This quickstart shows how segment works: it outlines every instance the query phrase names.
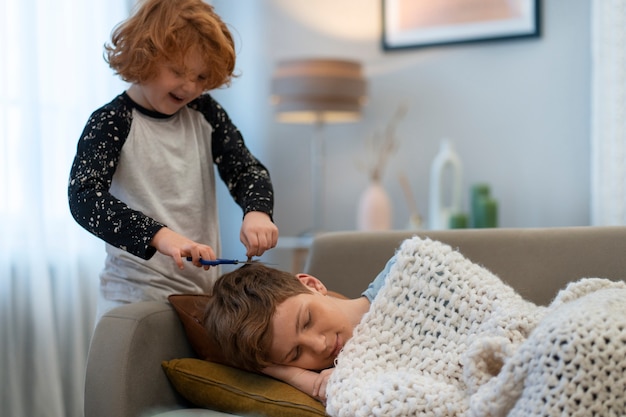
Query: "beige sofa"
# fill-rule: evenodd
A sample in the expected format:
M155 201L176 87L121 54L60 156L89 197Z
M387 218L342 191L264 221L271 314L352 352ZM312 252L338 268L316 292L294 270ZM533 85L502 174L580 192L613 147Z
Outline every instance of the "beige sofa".
M118 308L105 315L96 329L88 357L85 394L85 417L192 416L226 416L230 414L194 408L175 392L160 365L163 360L194 356L177 315L168 303L146 302ZM540 304L547 304L567 282L584 277L602 277L622 281L626 276L626 227L578 227L572 228L516 229L475 229L444 231L419 231L419 235L443 241L458 249L468 258L485 266L515 288L526 298ZM320 234L314 241L305 269L309 273L321 279L330 289L352 297L358 296L380 270L402 241L414 233L406 231L384 232L339 232Z

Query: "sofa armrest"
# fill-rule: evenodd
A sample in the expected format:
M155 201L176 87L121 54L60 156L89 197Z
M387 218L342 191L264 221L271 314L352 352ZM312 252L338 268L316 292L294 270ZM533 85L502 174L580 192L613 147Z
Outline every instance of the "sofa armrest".
M97 325L91 343L88 358L85 385L85 417L135 417L152 415L160 411L173 410L188 406L184 399L175 392L161 366L161 361L170 359L195 356L187 341L182 325L176 313L168 302L140 302L119 307L105 314Z

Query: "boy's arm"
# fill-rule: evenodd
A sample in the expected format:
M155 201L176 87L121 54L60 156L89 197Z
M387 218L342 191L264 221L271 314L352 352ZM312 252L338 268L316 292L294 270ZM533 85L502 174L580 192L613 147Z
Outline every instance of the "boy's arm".
M227 113L218 102L214 100L210 94L204 94L190 104L190 107L196 109L202 113L214 130L211 137L212 155L219 174L237 204L242 208L244 216L239 238L246 248L246 257L260 256L267 250L276 246L278 238L278 228L273 222L274 195L272 182L267 168L254 156L246 146L239 130L232 122Z
M240 132L231 120L224 108L209 94L204 94L189 105L201 112L214 129L212 137L212 150L214 161L221 179L226 185L231 195L243 211L244 215L250 212L259 211L273 217L274 199L273 187L268 170L248 149Z
M111 183L118 164L122 148L129 133L131 122L131 111L122 97L94 112L85 127L77 146L77 151L72 165L68 187L68 198L71 214L78 223L89 232L111 244L143 259L150 259L157 250L149 244L155 235L164 225L139 211L133 209L110 193Z
M263 369L264 373L289 384L325 404L326 402L326 389L327 381L335 368L331 368L321 371L320 373L292 366L278 365L273 365Z

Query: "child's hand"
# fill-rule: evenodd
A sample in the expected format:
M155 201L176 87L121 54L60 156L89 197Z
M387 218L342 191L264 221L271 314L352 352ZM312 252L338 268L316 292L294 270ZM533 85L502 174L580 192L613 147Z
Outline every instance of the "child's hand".
M328 380L334 369L330 368L322 371L320 373L292 366L282 365L273 365L263 369L263 373L285 382L302 391L321 402L325 405L326 401L326 388Z
M334 368L330 368L321 371L318 375L314 382L312 396L320 401L326 406L326 389L328 381L334 370Z
M250 258L254 256L261 256L267 250L276 246L279 232L277 227L271 220L269 215L265 213L256 211L258 212L248 212L244 217L240 233L240 239L246 248L246 256Z
M152 240L151 245L155 247L162 254L172 257L174 261L180 269L184 269L183 257L192 257L194 265L198 267L203 266L206 271L211 266L200 264L200 258L207 260L215 260L216 256L213 250L210 246L195 242L177 233L166 227L162 227L155 235Z

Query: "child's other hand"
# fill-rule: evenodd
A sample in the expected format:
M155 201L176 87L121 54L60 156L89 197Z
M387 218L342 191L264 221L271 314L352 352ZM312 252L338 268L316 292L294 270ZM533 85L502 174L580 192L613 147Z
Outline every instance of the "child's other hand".
M203 266L206 271L210 266L200 264L200 258L207 260L215 260L216 256L213 250L210 246L195 242L177 233L166 227L162 227L155 235L152 240L151 245L155 247L162 254L172 257L174 261L180 269L184 269L183 257L192 257L192 261L195 266L199 267Z
M261 370L266 374L289 384L302 391L326 405L326 389L328 380L334 369L334 368L325 369L319 373L297 367L284 365L272 365Z
M315 379L313 389L312 396L320 401L326 406L326 390L328 381L334 370L334 368L330 368L321 371L318 375L320 375Z
M267 250L276 246L278 239L278 228L271 220L269 215L265 213L256 211L258 212L248 212L244 217L240 233L240 239L246 248L246 256L250 258L254 256L261 256Z

